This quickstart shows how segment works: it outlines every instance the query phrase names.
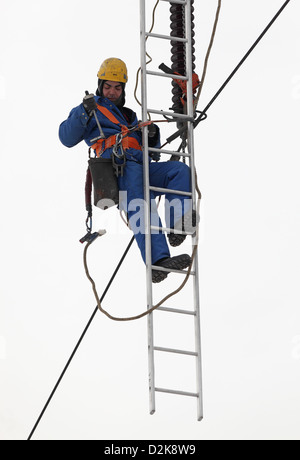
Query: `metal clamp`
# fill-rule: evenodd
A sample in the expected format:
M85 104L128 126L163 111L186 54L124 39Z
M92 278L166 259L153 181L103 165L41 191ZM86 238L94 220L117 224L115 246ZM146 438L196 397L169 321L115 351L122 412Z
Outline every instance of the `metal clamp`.
M105 229L101 229L96 232L92 233L89 232L83 237L79 240L81 242L79 243L83 243L86 242L91 244L94 240L100 236L103 236L106 232L106 230Z

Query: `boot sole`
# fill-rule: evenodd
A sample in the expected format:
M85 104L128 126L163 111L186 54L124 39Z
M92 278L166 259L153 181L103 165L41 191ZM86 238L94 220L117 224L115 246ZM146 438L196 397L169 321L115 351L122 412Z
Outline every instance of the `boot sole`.
M182 235L173 233L171 233L167 235L168 241L169 239L169 243L172 247L176 247L180 245L181 245L186 238L186 235Z
M191 262L191 260L190 256L186 254L187 255L182 255L173 257L161 263L161 267L174 270L182 270L190 266ZM153 283L157 283L163 281L168 276L169 272L161 271L157 270L153 270L152 273L152 281Z
M199 221L199 217L197 217L196 211L192 211L185 214L181 220L175 224L175 229L182 231L193 232L191 236L195 236L196 228L196 226ZM169 243L172 247L176 247L183 243L183 242L186 238L186 235L179 234L173 233L171 233L167 235L169 242Z

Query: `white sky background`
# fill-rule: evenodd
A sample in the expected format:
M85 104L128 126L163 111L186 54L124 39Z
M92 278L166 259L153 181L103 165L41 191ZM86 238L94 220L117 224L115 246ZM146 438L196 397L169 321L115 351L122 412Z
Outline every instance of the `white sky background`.
M195 130L196 162L202 196L200 254L201 320L203 363L204 421L196 422L196 403L194 398L157 394L155 415L149 416L148 408L147 322L117 323L97 314L33 437L40 440L155 439L299 439L300 415L300 307L299 124L300 94L299 1L293 0L208 112L208 119ZM58 126L82 100L85 90L95 91L99 65L109 56L121 57L127 64L129 72L126 103L140 114L140 108L132 96L140 57L139 34L139 4L138 0L78 1L1 0L0 37L1 168L0 172L1 204L0 373L0 440L22 440L27 438L34 424L95 307L91 286L85 275L82 260L83 246L77 241L85 232L84 182L87 163L87 148L83 143L69 150L58 141ZM199 109L204 107L282 4L284 0L224 0ZM89 252L89 266L101 295L131 237L114 208L105 212L94 208L94 230L105 227L108 233L94 243ZM146 304L144 264L134 244L115 282L102 305L117 316L128 316L144 311ZM170 356L157 361L157 385L194 391L194 369L190 359ZM200 75L218 1L198 0L195 5L196 70ZM184 347L193 335L193 326L182 319L176 321L157 312L156 335L160 346ZM168 109L171 104L170 81L161 83L156 78L151 86L149 106ZM152 71L162 62L170 65L169 46L150 39L148 49L153 58ZM169 34L169 5L162 1L157 10L157 24L153 32ZM157 299L177 287L180 280L173 274L155 290ZM163 139L175 128L164 125L161 130ZM189 252L190 246L186 244L171 253ZM148 0L148 26L154 0ZM188 299L186 292L179 300Z

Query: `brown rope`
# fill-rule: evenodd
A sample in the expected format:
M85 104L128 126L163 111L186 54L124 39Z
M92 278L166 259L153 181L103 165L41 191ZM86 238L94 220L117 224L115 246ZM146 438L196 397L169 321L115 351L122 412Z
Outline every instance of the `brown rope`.
M110 319L116 321L130 321L139 319L151 313L160 306L168 299L176 294L183 289L189 278L193 264L194 259L198 248L198 229L199 225L197 222L196 233L196 243L193 249L191 259L191 263L188 269L184 279L180 286L175 290L170 293L162 299L155 305L151 308L138 315L133 316L129 317L116 317L112 315L103 308L100 301L97 291L95 282L91 276L88 269L87 258L87 252L91 242L88 242L85 247L83 255L83 259L85 271L87 277L91 283L93 291L99 310L104 314ZM199 216L201 193L198 186L197 181L197 175L196 178L196 190L198 195L197 206L197 215Z
M137 97L137 91L139 79L139 75L141 71L141 67L138 68L136 75L136 80L134 92L134 97L137 102L140 106L142 105L138 98ZM159 3L159 0L157 0L152 12L152 23L148 33L151 33L154 27L155 23L155 15L156 9ZM146 51L146 56L150 59L146 62L146 66L147 65L152 62L152 58ZM149 112L148 115L149 119L151 119ZM148 39L148 35L145 40L146 42Z
M215 19L211 36L210 41L205 58L203 70L202 75L200 80L200 84L198 90L194 103L195 108L197 107L202 90L207 70L210 53L213 45L217 27L218 23L220 10L221 8L222 0L218 0L218 5L215 17Z

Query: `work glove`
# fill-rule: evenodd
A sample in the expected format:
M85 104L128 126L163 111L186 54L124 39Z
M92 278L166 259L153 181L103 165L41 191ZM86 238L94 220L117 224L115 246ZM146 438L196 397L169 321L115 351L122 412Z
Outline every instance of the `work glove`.
M149 156L155 161L159 161L161 157L161 153L159 152L149 152Z
M157 147L157 145L159 141L159 130L158 126L154 124L150 124L148 127L148 143L149 147ZM152 159L156 161L159 161L161 156L159 152L152 152L149 154Z
M88 115L91 116L92 112L97 109L97 105L93 94L87 94L83 99L83 105Z
M157 129L158 130L157 126L152 123L148 127L148 137L151 139L155 137L157 133Z
M149 147L153 147L157 145L159 134L159 129L157 125L153 124L152 124L148 126L148 141ZM159 161L161 157L161 156L160 152L150 152L149 155L154 161Z

